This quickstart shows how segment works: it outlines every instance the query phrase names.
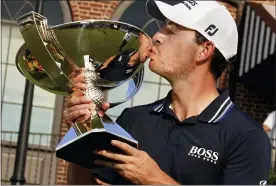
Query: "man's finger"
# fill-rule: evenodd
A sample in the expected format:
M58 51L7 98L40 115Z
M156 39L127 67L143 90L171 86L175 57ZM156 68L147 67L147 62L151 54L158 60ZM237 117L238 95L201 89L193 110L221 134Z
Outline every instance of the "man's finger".
M109 109L110 105L108 102L104 102L102 105L102 109L105 111Z
M101 180L97 178L95 178L97 184L100 185L111 185L107 183L102 181L103 180Z
M71 93L72 98L73 97L77 97L84 96L84 95L83 91L81 91L75 87L73 89L72 87L73 93Z
M70 75L68 77L71 79L75 77L79 74L81 73L82 69L81 68L78 68L74 69Z
M81 91L85 91L87 87L88 86L84 83L79 82L79 83L74 84L74 86L81 90ZM79 90L78 89L78 91L79 91Z
M124 164L122 164L110 161L100 160L95 160L95 162L94 162L96 165L100 165L112 168L112 169L116 169L116 170L120 171L124 170Z
M113 146L114 146L119 148L125 152L129 155L135 155L137 153L137 149L131 146L126 143L115 140L112 140L111 142Z
M79 122L83 122L89 119L91 116L90 114L85 114L85 115L78 118L75 122L75 123Z
M73 96L69 101L69 103L71 106L76 105L82 104L91 103L91 99L88 99L88 98L84 96L78 97Z
M81 104L70 107L65 110L69 113L80 110L85 109L95 110L96 107L95 104L91 103L87 103L85 104Z
M64 120L65 119L67 123L70 123L74 121L78 118L85 115L88 115L84 117L90 116L89 117L91 116L91 113L89 109L81 109L83 110L78 110L67 114L64 116Z
M100 110L101 111L98 111L99 116L102 117L104 116L104 112Z
M104 150L102 150L97 152L96 153L96 154L106 157L110 159L126 163L126 161L127 163L130 157L125 155L119 154Z
M85 83L85 76L84 72L82 72L80 73L75 77L72 79L71 80L72 83L75 84L82 82L80 83Z

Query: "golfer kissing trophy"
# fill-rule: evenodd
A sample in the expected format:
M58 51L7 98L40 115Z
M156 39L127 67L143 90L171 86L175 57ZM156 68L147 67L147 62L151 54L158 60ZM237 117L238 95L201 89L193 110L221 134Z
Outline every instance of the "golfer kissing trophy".
M79 21L48 27L46 17L32 11L16 19L25 42L20 48L16 56L16 65L21 74L31 82L37 86L51 93L68 96L75 90L81 91L86 96L96 105L96 110L89 119L83 122L77 122L72 126L56 148L56 156L67 161L74 163L86 168L90 168L97 167L93 160L97 158L105 159L94 154L93 151L102 149L111 150L118 152L120 150L111 145L111 140L116 139L125 142L134 147L138 148L138 142L129 134L109 117L106 115L99 117L97 110L99 110L104 100L110 102L111 108L127 101L133 97L140 88L144 75L144 68L143 63L148 59L141 57L145 43L149 42L149 36L138 28L129 24L117 21L105 20L93 20ZM76 70L82 70L85 75L87 89L83 92L74 84L71 77Z

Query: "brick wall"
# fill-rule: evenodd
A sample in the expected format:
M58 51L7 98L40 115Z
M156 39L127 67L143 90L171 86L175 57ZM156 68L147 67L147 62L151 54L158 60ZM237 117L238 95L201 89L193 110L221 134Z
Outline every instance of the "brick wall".
M120 2L115 0L111 1L106 0L104 1L70 1L73 17L74 21L90 19L108 19L112 16L113 12ZM267 103L264 98L260 96L249 92L242 84L237 84L236 101L237 106L239 106L242 110L246 112L256 119L257 121L261 122L266 115L267 112L272 109L272 106ZM67 168L68 163L62 159L58 161L57 171L56 184L66 184ZM219 84L221 88L228 88L228 84L230 65L223 74L220 80ZM220 2L226 6L234 18L238 20L241 13L241 8L238 9L231 5L223 2ZM66 124L62 124L60 132L62 136L68 131ZM272 4L276 1L266 1ZM260 2L265 2L263 1L257 1Z
M259 94L253 93L255 92L250 92L243 84L239 83L238 82L236 88L235 101L236 99L235 103L240 109L248 114L261 124L262 124L265 119L266 118L268 113L275 109L275 102L274 104L265 99L265 97L264 97Z
M58 159L57 163L56 180L56 184L60 185L65 184L66 184L67 172L68 165L67 161L60 159ZM65 135L68 130L67 124L63 123L62 122L60 132L61 138L59 139L62 139L64 135ZM68 98L68 97L67 96L64 100L64 108L68 105L66 105Z
M104 0L106 1L70 1L71 9L72 9L73 19L74 21L90 19L106 19L110 18L115 8L118 6L119 2L114 0L112 1Z

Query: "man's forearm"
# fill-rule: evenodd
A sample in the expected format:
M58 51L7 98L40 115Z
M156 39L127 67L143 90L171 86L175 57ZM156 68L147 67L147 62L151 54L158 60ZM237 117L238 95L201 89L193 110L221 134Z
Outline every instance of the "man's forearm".
M90 171L90 170L79 166L75 164L69 163L67 174L67 184L70 185L93 185L97 184L97 183L94 176L93 175Z

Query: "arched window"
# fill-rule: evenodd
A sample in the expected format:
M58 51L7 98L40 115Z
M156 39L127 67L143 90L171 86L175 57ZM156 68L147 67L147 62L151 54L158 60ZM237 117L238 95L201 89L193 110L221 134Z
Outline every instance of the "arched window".
M42 13L46 18L47 16L48 24L50 25L54 25L61 24L65 22L71 21L72 19L71 13L69 5L67 1L50 1L44 0L43 3ZM16 18L27 13L31 11L35 11L35 9L37 1L31 0L14 0L12 1L8 0L5 0L1 1L2 10L2 14L1 21L6 22L11 22L16 23Z
M16 18L31 11L35 11L36 3L37 1L19 0L15 1L5 0L1 2L2 10L2 16L1 20L2 24L2 36L1 76L1 100L2 116L2 140L8 140L16 141L18 136L17 133L19 129L24 92L25 83L26 79L20 74L15 65L15 57L19 48L24 42L16 22ZM35 86L30 131L32 133L39 133L50 134L52 133L59 134L59 129L61 121L61 106L63 102L62 96L57 96L41 89ZM47 17L48 23L50 25L54 25L61 24L65 22L72 21L70 7L67 1L45 1L43 3L42 14ZM32 139L33 136L30 136L29 144L49 145L51 139L47 137L39 139ZM3 135L5 131L16 132L12 136L7 139Z

